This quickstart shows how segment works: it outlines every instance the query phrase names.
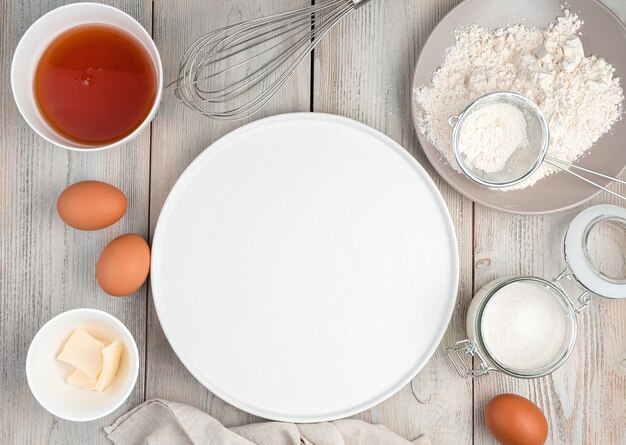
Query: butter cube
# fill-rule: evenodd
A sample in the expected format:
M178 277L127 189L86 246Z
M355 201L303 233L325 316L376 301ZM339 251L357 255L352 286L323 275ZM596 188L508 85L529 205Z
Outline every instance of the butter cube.
M79 328L74 331L68 340L57 358L62 361L75 367L87 376L95 381L98 377L102 368L102 351L104 347L103 343L94 338L85 331Z
M103 364L101 373L94 388L98 391L102 391L108 387L115 377L117 373L123 349L123 345L121 341L117 340L102 349Z
M92 390L96 388L96 380L92 378L80 370L76 368L67 378L67 382L72 385L78 386L87 389Z

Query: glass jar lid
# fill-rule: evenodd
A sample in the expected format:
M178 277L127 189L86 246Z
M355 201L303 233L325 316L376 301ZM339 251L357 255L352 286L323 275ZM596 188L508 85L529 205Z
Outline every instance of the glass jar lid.
M575 217L568 229L565 239L565 257L575 279L584 287L595 294L609 298L626 298L626 209L613 205L598 205L585 210Z

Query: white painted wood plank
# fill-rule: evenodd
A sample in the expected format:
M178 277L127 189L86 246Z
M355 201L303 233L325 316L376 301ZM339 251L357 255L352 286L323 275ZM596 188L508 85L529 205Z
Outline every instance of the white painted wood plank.
M451 324L441 346L428 364L412 382L417 399L413 395L409 385L390 399L358 416L367 421L384 424L409 440L426 433L434 443L470 443L472 439L472 382L459 378L447 361L441 348L464 336L464 314L472 292L472 203L454 191L434 173L418 145L412 121L410 108L412 71L421 47L432 29L457 1L423 0L392 1L375 0L348 16L326 39L316 51L314 69L314 110L347 116L376 128L394 139L409 151L431 174L444 195L457 230L461 261L461 278L459 298Z
M60 1L13 1L0 3L1 61L5 74L0 85L0 142L0 355L2 362L0 416L0 444L60 443L65 444L108 443L102 431L102 426L110 424L117 416L144 400L143 366L147 291L146 285L132 296L116 299L109 297L100 290L95 279L95 263L105 243L122 233L133 232L148 237L149 150L150 134L146 130L133 142L107 152L89 153L72 153L46 143L30 129L20 115L12 98L9 75L10 60L19 38L37 17L64 3ZM125 323L137 340L141 361L141 372L135 389L126 403L113 414L100 421L84 423L75 423L57 419L40 407L29 391L24 370L27 350L33 336L44 323L60 312L79 307L99 308L113 314ZM111 183L125 192L129 201L128 211L121 221L103 231L89 232L77 231L65 225L56 214L55 205L58 194L69 184L83 179L97 179ZM136 18L150 31L151 25L151 6L150 2L110 1Z
M626 439L626 301L594 298L590 307L579 316L579 333L576 349L563 368L544 378L526 381L496 374L475 381L474 441L478 444L496 444L484 426L483 415L484 406L491 397L501 393L514 393L527 397L539 405L547 416L550 429L549 444L625 444ZM475 285L477 289L494 278L522 274L534 275L551 279L565 267L562 242L568 224L581 210L594 204L611 203L623 206L623 202L604 193L587 204L572 210L554 215L536 216L516 216L493 211L477 205L475 212L475 256L476 260ZM622 0L604 0L605 4L614 10L622 20L626 20L626 9ZM611 187L622 194L626 193L626 186Z
M516 379L495 373L475 381L475 443L495 443L484 426L482 415L486 401L499 393L515 393L529 398L539 405L547 416L550 427L549 443L626 443L626 400L624 396L626 387L626 370L623 365L626 353L623 341L626 337L626 306L624 302L594 298L592 305L579 317L579 335L576 349L563 368L544 378L528 381ZM476 206L476 289L497 277L527 274L552 279L563 269L562 242L567 225L582 208L551 216L517 216L500 213ZM604 196L594 200L594 204L616 202Z
M310 96L310 61L308 57L284 87L261 112L243 121L228 123L215 121L191 111L176 99L171 91L165 93L161 108L155 120L153 130L151 186L151 211L150 224L152 233L162 206L173 184L187 166L197 155L214 141L230 131L250 121L274 114L309 110ZM157 0L155 4L155 40L163 58L166 80L175 78L179 59L187 47L198 37L222 26L278 12L308 5L308 0L297 0L286 2L229 0L217 2L207 2L203 0L188 0L176 2ZM160 397L186 403L203 409L227 425L239 425L258 420L253 416L245 413L224 402L207 391L183 366L173 352L161 329L152 302L150 302L148 332L148 383L146 391L147 398Z
M147 131L135 142L105 154L69 154L38 139L20 117L10 94L9 77L1 83L0 218L0 352L2 358L0 443L106 443L100 427L144 399L142 375L135 391L125 406L101 422L74 424L56 419L39 407L29 392L23 372L25 356L30 340L40 325L59 312L79 306L98 307L114 314L125 322L136 337L143 357L143 335L149 335L147 397L165 397L199 406L230 426L257 420L219 400L198 384L175 357L162 333L152 306L145 332L145 287L132 297L115 301L101 294L93 278L93 266L102 247L111 238L126 231L148 235L149 135ZM475 383L476 405L472 419L472 384L454 377L440 350L412 384L420 403L415 400L408 386L387 401L359 417L385 424L409 439L426 432L434 443L494 443L482 423L482 410L487 398L502 392L515 392L533 398L547 412L552 428L550 443L626 443L626 361L626 309L620 301L597 300L582 318L578 348L564 368L548 378L531 381L518 381L502 376L490 376ZM418 146L410 120L408 88L412 66L428 34L455 0L395 1L372 0L374 5L357 12L328 37L315 58L315 110L342 114L372 125L400 142L433 174ZM472 205L435 177L451 210L459 238L461 257L461 295L443 347L464 336L464 316L474 283L477 287L495 277L524 272L550 277L560 271L560 236L577 210L554 216L528 217L506 215L480 207L475 208L475 272L472 268ZM167 94L152 131L156 145L151 164L150 229L154 224L167 193L183 169L207 144L239 125L218 123L191 114ZM209 5L199 1L170 2L159 0L154 4L156 39L164 59L166 78L172 78L178 56L194 38L217 25L296 6L297 2L252 3L233 0ZM129 211L122 222L100 233L81 233L64 227L53 210L56 195L68 184L86 178L106 180L122 188L130 199ZM0 59L7 70L18 38L36 18L62 2L16 2L0 2L2 38ZM290 85L261 115L309 109L309 72L307 62ZM114 2L150 29L151 2ZM622 0L603 1L624 19L626 12ZM612 201L602 196L595 203Z

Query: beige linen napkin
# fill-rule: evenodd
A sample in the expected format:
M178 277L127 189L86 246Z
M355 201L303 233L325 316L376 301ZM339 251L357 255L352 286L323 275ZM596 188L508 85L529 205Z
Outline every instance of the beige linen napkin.
M381 425L373 425L359 420L349 419L313 424L299 424L276 422L269 422L246 425L241 427L227 428L206 413L195 408L183 404L157 399L145 402L117 419L113 425L104 428L110 440L116 445L202 445L206 444L233 445L355 445L360 444L395 445L431 445L425 435L412 442L406 440Z

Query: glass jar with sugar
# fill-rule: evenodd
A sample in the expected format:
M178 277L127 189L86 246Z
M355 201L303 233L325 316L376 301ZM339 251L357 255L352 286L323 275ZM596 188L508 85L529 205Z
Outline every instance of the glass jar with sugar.
M537 378L551 373L562 366L574 349L577 336L577 315L590 303L592 294L607 298L626 298L626 209L612 205L600 205L583 210L570 224L564 239L565 270L551 281L539 277L521 276L496 279L484 285L473 298L467 313L467 338L445 350L460 377L478 377L495 370L517 378ZM583 289L578 298L570 298L571 287ZM472 364L472 357L478 359Z

